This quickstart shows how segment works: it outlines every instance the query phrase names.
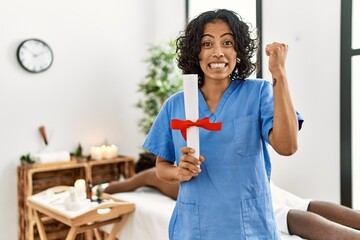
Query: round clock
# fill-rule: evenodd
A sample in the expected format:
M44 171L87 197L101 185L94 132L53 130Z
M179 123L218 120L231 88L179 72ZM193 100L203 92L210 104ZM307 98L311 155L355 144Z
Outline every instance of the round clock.
M17 51L17 57L20 64L24 69L28 71L33 73L37 73L42 72L48 69L51 65L53 61L53 53L51 49L48 44L41 40L37 39L27 39L20 44Z

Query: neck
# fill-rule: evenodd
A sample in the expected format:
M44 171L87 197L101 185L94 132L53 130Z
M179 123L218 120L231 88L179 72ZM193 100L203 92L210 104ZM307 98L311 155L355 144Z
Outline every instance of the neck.
M209 107L211 112L214 113L216 109L216 107L221 98L221 97L231 82L230 78L226 78L228 79L222 81L216 80L206 80L205 79L204 84L200 89L208 106Z

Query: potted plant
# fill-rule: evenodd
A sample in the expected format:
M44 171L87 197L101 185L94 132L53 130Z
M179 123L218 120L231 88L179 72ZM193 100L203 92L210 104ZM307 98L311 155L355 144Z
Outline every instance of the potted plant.
M35 162L34 158L33 160L30 153L26 153L28 154L21 155L20 158L21 165L30 165L35 163Z
M165 45L151 45L148 50L150 56L144 61L148 63L148 72L146 75L144 80L139 83L137 90L143 94L143 98L137 102L136 107L143 109L144 116L139 120L138 125L144 134L148 134L149 131L164 101L173 94L182 89L182 80L180 71L177 67L176 62L175 43L172 40Z
M148 50L149 52L149 57L144 61L148 63L148 71L144 79L138 84L138 92L142 92L143 96L137 103L135 107L142 109L144 114L142 118L139 120L138 125L142 133L147 135L162 105L168 97L182 89L182 80L181 73L176 64L176 58L177 56L175 48L175 41L171 41L164 45L151 45ZM153 156L145 156L150 153L140 153L140 158L153 159Z
M70 154L71 156L76 158L78 162L83 163L81 162L86 162L88 159L88 157L83 155L83 149L80 143L79 143L76 148L74 152Z

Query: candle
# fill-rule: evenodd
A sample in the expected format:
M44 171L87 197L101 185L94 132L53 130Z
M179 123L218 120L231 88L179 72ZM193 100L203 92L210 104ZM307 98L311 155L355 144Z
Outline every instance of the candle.
M118 150L117 146L113 145L103 145L99 146L95 146L91 147L91 158L97 160L105 159L109 159L117 157L118 151Z
M113 145L111 145L111 154L113 158L116 158L118 154L118 150L117 146Z
M112 150L110 146L106 146L106 149L104 158L107 159L111 159L113 157L112 154Z
M86 199L86 189L85 180L83 179L80 179L76 180L74 184L74 188L75 188L78 199Z
M93 146L92 148L91 146L91 159L97 160L101 160L102 159L102 155L101 148L97 146Z
M198 74L184 74L183 77L184 96L185 112L186 120L190 120L195 122L199 119L198 104ZM192 154L195 158L199 158L199 128L195 126L187 128L187 146L192 148L196 151Z
M101 154L103 159L107 157L106 156L107 154L106 155L107 149L106 145L102 145L100 148L101 148Z

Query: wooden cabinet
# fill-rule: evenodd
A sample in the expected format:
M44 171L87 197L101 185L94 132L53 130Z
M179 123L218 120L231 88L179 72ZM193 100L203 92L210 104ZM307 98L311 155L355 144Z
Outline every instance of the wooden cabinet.
M90 180L93 185L117 180L122 176L128 178L134 174L134 166L135 158L128 156L120 156L116 158L103 160L93 160L83 163L78 163L75 158L71 162L63 163L41 164L19 166L17 170L18 178L18 213L19 231L18 229L19 240L24 240L39 239L33 215L30 208L26 205L27 197L52 187L62 185L73 186L75 181L78 179ZM49 240L56 240L65 239L69 227L52 219L45 220L44 223ZM81 239L80 235L77 239Z

